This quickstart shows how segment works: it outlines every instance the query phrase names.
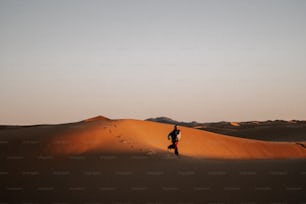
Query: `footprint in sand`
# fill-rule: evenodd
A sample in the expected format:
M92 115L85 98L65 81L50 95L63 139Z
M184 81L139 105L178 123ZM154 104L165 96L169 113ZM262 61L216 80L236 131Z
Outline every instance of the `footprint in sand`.
M121 135L118 135L116 136L119 141L119 143L126 144L130 143L124 139L123 138Z

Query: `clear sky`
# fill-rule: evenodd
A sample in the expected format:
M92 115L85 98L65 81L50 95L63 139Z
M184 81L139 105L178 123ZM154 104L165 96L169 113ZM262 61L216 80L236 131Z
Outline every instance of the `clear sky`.
M306 119L306 1L302 0L130 0L45 0L0 0L0 124L26 124L71 122L98 115L104 115L111 118L126 118L145 119L149 117L167 116L184 121L234 121L280 119Z

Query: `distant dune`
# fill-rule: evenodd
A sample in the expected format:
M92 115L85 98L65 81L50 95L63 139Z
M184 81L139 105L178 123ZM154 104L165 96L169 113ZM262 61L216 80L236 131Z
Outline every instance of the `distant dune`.
M165 117L159 117L157 118L151 118L147 120L157 122L169 124L180 124L178 125L194 128L216 133L238 137L252 139L270 141L292 141L290 142L306 141L306 121L291 120L291 121L278 120L270 121L260 121L238 122L223 122L225 121L209 123L187 122L181 122Z
M162 156L168 153L166 148L169 144L167 137L168 133L173 129L172 125L158 123L149 121L131 120L111 120L101 116L93 118L76 123L65 124L61 125L22 127L10 129L11 128L2 129L0 132L1 141L8 141L8 147L6 150L2 149L1 153L10 154L20 151L20 154L34 154L38 152L48 155L55 155L59 156L104 153L130 153L149 155L158 155ZM247 139L232 137L196 129L184 127L180 127L182 132L182 139L179 145L179 148L182 156L200 158L239 159L269 159L306 158L306 150L303 146L304 143L286 142L269 142ZM23 145L24 141L40 143L34 147L28 149ZM234 123L234 127L237 127L237 123Z
M237 122L230 122L230 125L237 127L239 127L241 125Z

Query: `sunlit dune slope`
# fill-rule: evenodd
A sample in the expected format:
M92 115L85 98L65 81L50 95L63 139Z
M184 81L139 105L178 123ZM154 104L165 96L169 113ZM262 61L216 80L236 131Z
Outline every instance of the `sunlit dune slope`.
M11 144L15 138L32 140L39 140L39 149L35 152L40 152L44 154L48 154L61 156L85 154L107 153L130 154L139 154L158 155L162 156L167 154L167 146L171 143L167 139L168 133L172 130L173 126L159 123L135 120L111 120L99 117L98 119L88 120L77 123L53 126L39 127L31 127L31 130L22 130L22 128L15 130L10 130L10 136L6 137ZM231 137L200 130L190 128L180 127L182 134L182 138L179 144L179 148L181 155L190 157L213 158L248 159L302 158L306 158L306 150L302 145L286 142L287 143L268 142ZM4 139L3 134L0 134L2 140ZM30 149L26 151L35 151ZM28 133L23 131L29 131Z

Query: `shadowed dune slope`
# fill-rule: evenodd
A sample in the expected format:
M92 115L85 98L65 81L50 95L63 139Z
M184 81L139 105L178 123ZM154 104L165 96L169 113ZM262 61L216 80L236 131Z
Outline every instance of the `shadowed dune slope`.
M24 127L0 130L0 138L3 144L6 140L8 144L6 149L1 149L9 155L16 154L41 154L62 156L86 154L113 153L158 155L162 156L167 154L167 146L171 143L167 139L168 133L172 130L173 126L154 122L135 120L111 120L99 117L94 119L87 120L77 123L65 124L61 125ZM179 144L179 148L181 155L191 157L205 158L236 159L271 159L306 158L306 149L300 144L285 142L269 142L239 138L232 137L200 130L184 127L180 127L182 134L182 138ZM27 144L34 144L29 148Z

